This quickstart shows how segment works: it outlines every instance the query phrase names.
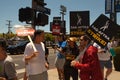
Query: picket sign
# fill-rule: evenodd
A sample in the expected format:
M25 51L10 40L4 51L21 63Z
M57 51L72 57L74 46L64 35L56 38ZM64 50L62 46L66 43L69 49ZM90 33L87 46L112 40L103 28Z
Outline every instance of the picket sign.
M29 34L28 37L28 38L32 45L35 53L36 51L37 53L37 50L34 44L33 43L32 39L31 38Z
M19 25L13 26L17 29L15 29L17 34L17 36L27 36L32 45L35 52L37 52L37 50L34 44L33 43L32 39L31 39L30 35L33 35L35 31L32 27L27 25L28 26Z

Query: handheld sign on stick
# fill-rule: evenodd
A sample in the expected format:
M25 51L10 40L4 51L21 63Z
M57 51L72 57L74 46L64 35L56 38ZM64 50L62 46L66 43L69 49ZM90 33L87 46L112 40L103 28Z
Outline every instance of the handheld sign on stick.
M14 26L16 29L17 36L28 36L28 38L32 45L35 52L37 52L37 50L34 44L33 43L32 39L31 39L30 35L33 35L35 31L32 27L28 25L24 26L20 25L16 25Z
M117 34L117 32L119 29L117 24L107 17L105 15L101 14L93 23L86 31L87 32L85 32L88 37L95 42L100 46L103 48L105 48L107 46L108 42L110 42L113 37ZM78 60L80 56L84 54L87 48L85 48L79 55L75 60ZM114 55L115 57L115 52L111 47L110 51L113 57Z

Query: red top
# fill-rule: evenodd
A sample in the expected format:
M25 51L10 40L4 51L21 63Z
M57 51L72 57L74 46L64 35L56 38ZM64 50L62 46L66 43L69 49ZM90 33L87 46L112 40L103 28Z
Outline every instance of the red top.
M81 80L103 80L102 72L101 71L100 64L98 59L97 52L98 51L96 47L90 46L86 51L83 56L82 61L82 63L76 63L75 66L76 68L80 69L80 76Z

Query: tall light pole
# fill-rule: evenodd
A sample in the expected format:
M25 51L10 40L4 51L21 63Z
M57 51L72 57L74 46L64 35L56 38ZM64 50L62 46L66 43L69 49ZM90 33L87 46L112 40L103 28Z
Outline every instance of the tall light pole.
M60 6L60 10L61 12L60 13L62 16L61 20L62 18L61 22L62 21L61 25L62 29L62 33L65 34L66 34L66 28L65 23L64 16L66 12L66 7L62 5Z

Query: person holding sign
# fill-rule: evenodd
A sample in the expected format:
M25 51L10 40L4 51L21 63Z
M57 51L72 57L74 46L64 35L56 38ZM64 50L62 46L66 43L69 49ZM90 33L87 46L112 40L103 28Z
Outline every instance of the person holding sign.
M71 66L76 67L74 68L80 69L80 80L103 80L103 78L101 70L100 65L97 54L98 49L95 47L91 45L89 45L90 43L90 39L85 35L84 35L80 37L80 45L82 45L86 46L86 50L85 48L84 52L81 62L79 61L74 60L71 62Z
M44 31L40 30L36 30L34 33L33 42L33 44L31 42L27 44L24 52L24 58L26 65L26 73L28 77L28 80L48 80L48 75L47 71L48 65L45 59L45 47L43 42L44 40ZM37 48L36 49L35 51L33 47ZM34 46L32 45L34 44Z

